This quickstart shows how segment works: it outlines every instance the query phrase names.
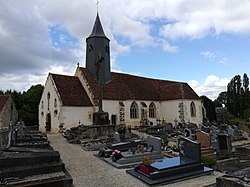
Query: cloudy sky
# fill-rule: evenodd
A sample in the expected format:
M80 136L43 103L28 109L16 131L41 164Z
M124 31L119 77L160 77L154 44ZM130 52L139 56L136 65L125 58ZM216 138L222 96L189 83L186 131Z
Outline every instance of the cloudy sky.
M111 41L111 55L112 71L128 73L147 77L187 82L200 95L205 95L211 99L215 99L221 91L225 91L227 85L231 78L238 74L242 76L245 73L250 74L250 0L244 0L138 0L99 0L98 12L106 35ZM40 84L44 85L49 72L62 74L73 75L78 62L85 68L85 39L91 33L97 11L96 0L51 0L47 1L39 0L1 0L0 6L0 90L10 89L20 91L26 91L31 85Z

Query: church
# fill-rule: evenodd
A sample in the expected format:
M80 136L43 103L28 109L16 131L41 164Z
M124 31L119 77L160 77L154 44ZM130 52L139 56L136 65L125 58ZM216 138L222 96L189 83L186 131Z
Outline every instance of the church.
M109 114L109 123L115 125L122 124L133 127L148 124L154 125L166 122L171 123L174 125L179 122L184 123L193 123L200 124L202 123L206 113L201 100L192 88L187 83L165 80L154 79L121 73L111 72L110 67L110 41L106 36L103 29L98 13L93 27L92 32L86 40L86 67L77 66L75 74L71 76L49 73L46 81L45 86L39 105L39 129L42 131L58 132L60 128L68 128L75 127L81 124L88 125L93 125L93 114L98 111L101 96L102 109Z

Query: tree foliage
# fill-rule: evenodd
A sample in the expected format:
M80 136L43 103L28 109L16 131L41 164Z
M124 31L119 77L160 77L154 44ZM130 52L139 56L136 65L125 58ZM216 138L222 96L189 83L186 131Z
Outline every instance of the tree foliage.
M38 125L38 107L42 93L44 88L42 85L38 84L39 85L33 85L26 91L22 93L20 92L9 90L5 91L0 91L0 94L8 95L12 95L11 96L15 104L16 108L18 112L19 120L23 120L25 124L25 125L29 126Z
M242 80L240 75L236 75L236 76L232 78L227 87L227 101L226 105L229 112L234 116L240 118L248 119L250 116L249 117L250 100L249 83L249 79L246 73L244 73Z
M213 121L216 120L215 107L214 102L207 97L205 96L201 96L200 98L202 99L204 108L206 109L206 116L209 121Z

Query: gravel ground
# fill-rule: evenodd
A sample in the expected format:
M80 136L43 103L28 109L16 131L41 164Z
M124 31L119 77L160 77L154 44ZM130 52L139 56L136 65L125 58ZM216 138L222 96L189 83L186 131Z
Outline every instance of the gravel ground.
M82 187L86 186L93 187L142 187L147 186L139 180L129 174L126 173L126 169L117 169L105 162L97 158L93 154L98 152L88 151L84 151L80 145L70 144L59 134L47 134L51 145L55 150L60 152L61 158L65 164L66 168L73 178L73 182L75 187ZM218 176L222 174L215 172L212 174L187 180L174 183L173 184L163 185L161 186L176 187L199 187L204 186L215 183L217 175Z

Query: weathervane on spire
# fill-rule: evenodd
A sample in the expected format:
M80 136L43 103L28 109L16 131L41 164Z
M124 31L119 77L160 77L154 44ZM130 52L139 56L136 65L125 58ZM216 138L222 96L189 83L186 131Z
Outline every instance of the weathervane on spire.
M97 6L97 12L98 12L99 0L97 0L96 4Z

